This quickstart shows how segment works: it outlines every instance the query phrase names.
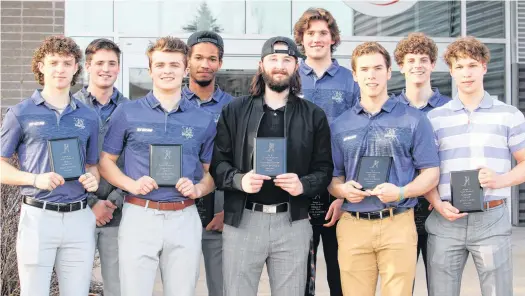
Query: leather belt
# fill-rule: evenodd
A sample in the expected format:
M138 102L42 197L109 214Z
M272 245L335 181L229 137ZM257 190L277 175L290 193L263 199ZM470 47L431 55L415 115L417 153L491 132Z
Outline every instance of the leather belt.
M347 212L351 215L358 218L359 219L366 219L371 220L382 219L390 217L407 211L412 209L413 208L405 207L401 207L397 208L388 208L380 211L370 212Z
M26 196L23 199L23 203L28 205L46 210L49 210L59 212L71 212L87 208L87 198L76 202L70 203L56 203L43 201Z
M181 210L185 208L195 204L195 202L192 198L184 201L176 202L159 202L140 198L133 196L129 195L125 197L125 202L139 206L147 208L160 210L165 211L174 211Z
M288 210L288 203L284 203L273 205L265 205L248 201L247 200L245 207L245 208L250 210L255 211L266 213L276 213L287 212Z
M491 200L493 201L484 202L484 207L486 210L492 208L502 205L505 201L503 200Z

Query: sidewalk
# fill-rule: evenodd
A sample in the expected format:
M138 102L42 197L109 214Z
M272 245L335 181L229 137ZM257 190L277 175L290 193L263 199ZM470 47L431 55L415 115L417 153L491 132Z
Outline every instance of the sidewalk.
M513 244L514 284L514 296L525 296L525 227L514 227L512 238ZM461 296L477 296L481 295L477 273L470 255L462 278ZM318 265L316 287L316 296L329 296L329 290L326 280L326 266L324 262L324 255L322 252L322 244L320 244L320 251L318 255ZM414 296L427 296L426 289L426 282L424 274L424 268L421 260L418 261ZM203 258L201 259L200 275L196 291L196 296L207 296L207 292ZM264 270L261 277L258 296L270 296L269 282L266 270ZM153 296L162 296L162 285L158 274ZM100 274L97 269L95 276L100 279ZM376 295L380 295L379 287Z

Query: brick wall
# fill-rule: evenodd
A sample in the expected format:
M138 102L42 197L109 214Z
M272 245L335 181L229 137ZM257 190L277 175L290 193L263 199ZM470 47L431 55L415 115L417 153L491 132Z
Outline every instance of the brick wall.
M0 30L1 34L0 93L0 101L3 115L6 108L15 105L22 99L30 95L38 85L31 70L31 60L33 52L39 44L46 36L60 34L64 34L64 1L0 1L1 19L1 23Z

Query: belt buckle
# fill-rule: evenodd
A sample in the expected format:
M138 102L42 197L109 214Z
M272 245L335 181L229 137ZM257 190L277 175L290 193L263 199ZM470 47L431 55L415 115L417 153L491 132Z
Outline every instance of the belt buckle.
M277 206L273 205L263 205L263 212L266 213L273 213L273 214L277 213Z

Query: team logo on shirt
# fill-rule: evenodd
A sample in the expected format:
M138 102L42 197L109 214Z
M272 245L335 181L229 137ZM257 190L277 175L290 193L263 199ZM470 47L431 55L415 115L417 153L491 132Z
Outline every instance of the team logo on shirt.
M397 141L396 128L387 128L386 131L385 138L390 139L396 139Z
M181 135L187 139L193 138L194 134L193 136L193 128L191 127L183 127L182 130Z
M84 119L78 118L74 118L75 126L81 129L85 129Z
M337 103L342 103L343 101L343 93L340 91L336 91L333 93L332 100L335 101Z

